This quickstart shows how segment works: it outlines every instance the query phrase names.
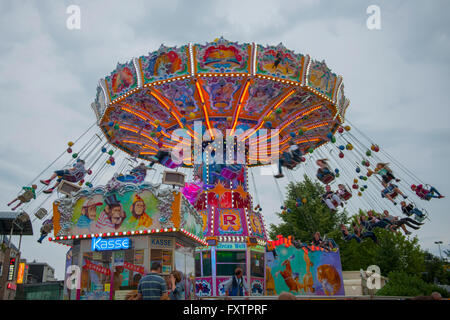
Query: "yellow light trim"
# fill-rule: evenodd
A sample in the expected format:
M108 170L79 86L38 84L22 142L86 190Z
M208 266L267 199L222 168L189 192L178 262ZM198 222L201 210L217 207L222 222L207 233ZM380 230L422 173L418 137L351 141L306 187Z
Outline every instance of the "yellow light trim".
M177 113L175 108L172 109L174 110L172 113L170 106L168 106L162 97L162 95L158 90L154 89L149 93L153 96L170 112L170 114L174 116L180 128L184 128L185 126L182 124L178 116L181 116L179 113L177 117ZM189 126L186 125L187 130L188 128L187 133L193 138L194 138L193 134L189 131L193 131L192 130ZM167 135L166 137L170 139L169 135L168 137Z
M150 91L151 95L155 97L175 118L180 127L184 127L183 126L180 120L176 114L174 112L170 111L170 108L162 98L157 94L153 91Z
M119 125L119 128L122 129L136 133L138 133L138 130L123 126Z
M157 144L156 140L155 140L151 137L143 133L141 133L141 136L143 136L150 140L156 144Z
M201 87L199 81L196 81L196 86L199 93L200 98L202 103L202 106L205 118L207 124L207 128L210 134L212 140L213 138L214 140L214 136L211 129L211 124L210 124L208 112L206 106Z
M125 107L121 107L121 109L137 116L144 120L147 120L152 126L156 128L157 126L153 121L151 117L147 115L139 113L130 109ZM164 135L166 138L170 139L170 135L166 134L162 129L160 133ZM125 127L124 129L126 129Z
M146 144L145 143L144 147L152 149L156 151L157 151L159 150L154 147Z
M307 127L307 130L311 130L316 128L324 126L329 124L328 122L325 122L315 125Z
M145 117L141 114L129 109L130 108L122 107L121 108L121 109L130 113L144 120L148 120L149 119Z
M233 134L237 125L238 118L242 108L242 103L245 96L248 90L249 84L250 86L250 82L248 79L247 82L245 86L242 94L240 98L239 104L237 110L237 111L234 117L232 129L231 131L231 135Z
M121 140L122 143L127 143L141 145L144 143L128 140Z

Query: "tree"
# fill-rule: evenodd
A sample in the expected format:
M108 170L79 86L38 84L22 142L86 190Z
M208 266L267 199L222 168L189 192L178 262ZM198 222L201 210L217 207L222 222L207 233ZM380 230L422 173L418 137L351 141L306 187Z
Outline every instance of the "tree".
M428 282L432 283L436 282L440 284L446 285L450 285L450 270L448 269L446 261L434 255L429 252L425 252L425 271L422 276L422 279Z
M415 275L410 275L405 272L397 271L395 272L391 272L387 275L389 279L385 286L376 292L376 295L381 296L405 296L412 297L426 295L424 296L429 296L434 291L438 292L445 298L449 297L448 292L444 289L437 286L433 284L428 283L424 281L419 277Z
M270 224L269 238L275 239L277 234L287 236L292 235L294 239L309 243L312 239L313 234L319 230L322 236L326 234L330 239L339 236L339 223L346 223L346 216L345 212L332 212L322 201L321 195L326 192L320 183L311 181L305 174L304 181L296 183L290 182L287 188L287 198L284 203L286 213L277 213L283 222L279 225ZM305 204L301 201L305 199Z

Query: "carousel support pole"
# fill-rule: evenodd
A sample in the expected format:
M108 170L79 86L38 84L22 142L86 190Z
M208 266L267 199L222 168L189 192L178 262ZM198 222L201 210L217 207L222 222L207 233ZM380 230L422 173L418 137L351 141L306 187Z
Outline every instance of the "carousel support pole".
M13 232L14 226L14 222L13 220L10 233L9 238L9 240L8 247L11 248L11 240Z
M22 236L23 232L21 230L19 241L18 251L20 252L21 244Z

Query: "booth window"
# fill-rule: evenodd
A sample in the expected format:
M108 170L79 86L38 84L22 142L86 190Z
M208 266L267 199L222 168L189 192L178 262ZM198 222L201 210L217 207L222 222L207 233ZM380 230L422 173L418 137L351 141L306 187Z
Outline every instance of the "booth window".
M195 256L195 276L197 277L201 277L201 257L201 253L196 253Z
M144 256L144 249L134 250L136 249L128 249L114 252L114 290L136 290L139 282L143 275L138 272L127 269L122 265L125 263L139 266L143 266Z
M212 269L211 256L211 252L209 251L206 251L202 252L202 260L203 270L202 275L203 277L207 277L212 275Z
M252 251L251 254L251 276L254 277L264 277L264 254L262 253Z
M172 252L171 250L155 249L151 249L151 256L150 267L153 262L157 262L161 263L162 267L162 274L170 274L172 270L173 259Z
M217 262L216 266L217 272L217 276L232 276L234 273L236 268L240 267L243 271L244 275L246 274L246 251L216 251Z
M111 284L111 275L105 272L111 268L112 256L111 251L105 251L101 252L88 252L83 254L83 266L81 276L81 288L80 299L110 300L109 299ZM102 268L100 272L92 270L92 265Z

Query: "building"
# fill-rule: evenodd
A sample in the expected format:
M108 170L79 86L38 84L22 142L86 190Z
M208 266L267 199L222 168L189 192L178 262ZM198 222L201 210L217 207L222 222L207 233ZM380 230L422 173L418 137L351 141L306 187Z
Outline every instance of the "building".
M16 278L16 266L19 265L15 262L20 259L20 252L17 247L12 244L10 244L6 236L0 235L0 296L0 300L13 300L15 296L16 286L15 280Z
M32 225L27 213L23 212L2 212L0 214L0 300L12 300L15 296L17 285L16 281L18 276L23 276L25 264L20 264L20 252L21 240L23 235L33 235ZM17 247L13 244L10 237L19 235L19 246ZM20 274L18 274L19 268L20 270Z
M40 283L29 283L21 285L19 284L17 285L16 300L62 300L63 296L64 282L63 280L59 281L55 281Z
M28 274L26 279L27 279L26 283L29 284L41 283L57 281L54 276L55 272L54 268L53 268L46 263L44 262L40 262L32 261L34 262L28 263Z
M16 290L15 300L60 300L62 299L64 284L62 280L58 281L54 276L55 270L51 266L44 262L38 262L34 261L28 264L25 259L21 259L17 273L16 282L17 283Z

